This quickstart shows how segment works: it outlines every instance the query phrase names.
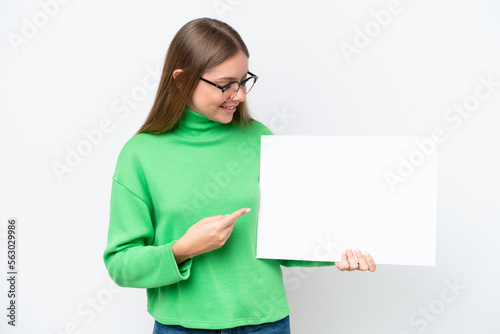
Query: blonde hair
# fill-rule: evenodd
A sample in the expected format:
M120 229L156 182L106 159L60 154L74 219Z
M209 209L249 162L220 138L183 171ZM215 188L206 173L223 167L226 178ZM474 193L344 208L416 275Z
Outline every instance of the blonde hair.
M175 35L168 49L157 93L152 107L144 123L136 134L144 132L159 134L171 131L182 118L184 109L203 73L222 63L242 50L249 58L249 52L240 35L229 25L219 20L208 18L199 18L191 21L184 25ZM250 124L254 119L250 116L246 102L240 102L231 122L244 126ZM184 70L177 75L174 83L173 72L177 69Z

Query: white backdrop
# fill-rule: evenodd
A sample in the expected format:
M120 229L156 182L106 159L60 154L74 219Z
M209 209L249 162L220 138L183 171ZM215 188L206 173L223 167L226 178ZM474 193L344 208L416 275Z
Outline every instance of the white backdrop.
M177 30L190 19L207 16L225 20L239 31L250 50L250 69L261 78L249 97L252 114L277 134L310 135L396 135L429 136L440 131L438 175L437 267L421 267L380 265L375 273L343 273L334 268L283 268L290 303L292 333L498 333L500 305L499 270L496 264L500 249L500 182L497 174L500 169L500 4L493 0L271 1L216 0L204 1L137 1L1 0L0 5L0 133L1 137L0 278L7 275L7 219L18 218L18 271L16 327L7 326L7 279L0 279L0 333L152 333L153 320L146 311L146 291L117 287L111 282L102 260L107 231L111 180L119 150L143 122L150 109L169 42ZM418 148L408 147L407 155Z

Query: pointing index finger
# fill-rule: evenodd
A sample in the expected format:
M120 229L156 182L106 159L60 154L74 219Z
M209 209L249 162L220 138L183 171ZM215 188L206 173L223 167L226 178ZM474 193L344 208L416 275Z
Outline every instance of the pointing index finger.
M243 208L231 213L233 214L226 215L230 221L235 221L239 218L246 213L247 213L252 209L248 208Z

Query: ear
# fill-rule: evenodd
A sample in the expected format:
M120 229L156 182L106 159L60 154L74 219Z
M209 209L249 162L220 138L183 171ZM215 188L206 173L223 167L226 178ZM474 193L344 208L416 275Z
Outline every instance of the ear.
M172 76L177 87L177 88L181 89L181 87L179 83L178 84L178 79L176 82L176 78L179 74L183 73L183 70L181 69L176 69L175 71L174 69Z

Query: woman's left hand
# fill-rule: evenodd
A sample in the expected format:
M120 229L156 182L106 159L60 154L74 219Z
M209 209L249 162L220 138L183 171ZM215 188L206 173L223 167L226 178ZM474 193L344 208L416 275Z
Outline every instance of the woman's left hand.
M335 266L342 271L352 271L357 270L364 271L368 270L372 272L376 270L376 266L375 262L371 256L367 253L363 254L361 251L357 250L355 252L356 258L352 249L347 249L342 253L340 262L335 262Z

